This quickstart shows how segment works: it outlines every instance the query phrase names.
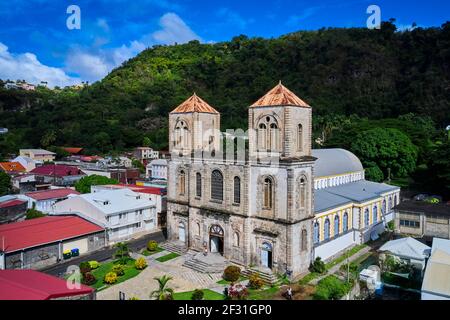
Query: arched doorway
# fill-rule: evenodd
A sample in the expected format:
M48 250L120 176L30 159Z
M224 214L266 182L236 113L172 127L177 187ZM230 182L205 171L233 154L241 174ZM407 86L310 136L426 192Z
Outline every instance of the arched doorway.
M212 225L210 229L210 252L213 253L219 253L223 256L224 246L224 232L222 228L218 225Z
M272 246L270 243L266 242L264 242L261 249L261 263L262 267L268 268L271 269L272 267L273 254L272 253Z
M180 241L184 243L186 242L186 238L185 225L183 223L179 223L178 230L178 237L179 241Z

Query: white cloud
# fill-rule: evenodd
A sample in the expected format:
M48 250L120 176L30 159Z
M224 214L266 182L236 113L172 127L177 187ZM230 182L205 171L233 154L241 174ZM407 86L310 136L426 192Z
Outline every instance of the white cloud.
M103 37L96 37L91 47L83 47L75 46L69 49L65 61L65 67L61 69L42 65L33 53L27 53L15 56L9 53L7 47L0 43L0 78L5 79L24 79L35 84L41 81L47 81L50 86L65 86L80 82L80 80L94 82L103 78L113 69L119 66L124 62L138 54L146 48L156 44L162 44L185 43L191 40L202 40L179 16L174 13L166 13L160 18L159 23L161 29L130 42L114 48L104 48L104 46L109 40ZM107 21L99 18L96 25L104 31L110 31ZM67 73L74 74L79 76L75 78L68 75Z
M72 85L80 82L80 79L72 77L66 74L62 69L48 66L41 63L33 53L26 53L16 54L9 52L8 47L0 42L0 78L14 80L23 79L31 83L37 84L43 81L48 82L48 85L52 87L57 86L64 87L62 86Z
M162 16L159 23L162 29L155 32L151 34L151 38L154 42L163 44L184 43L188 42L191 40L202 40L177 14L173 13L167 13Z
M110 70L113 66L101 55L94 54L77 49L73 49L68 55L66 61L66 70L78 74L81 78L85 80L94 81L102 78L107 75Z

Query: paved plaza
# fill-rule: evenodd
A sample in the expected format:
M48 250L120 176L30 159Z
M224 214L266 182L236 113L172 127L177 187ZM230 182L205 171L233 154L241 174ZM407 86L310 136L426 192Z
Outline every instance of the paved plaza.
M169 283L169 287L174 289L175 292L180 292L191 291L197 289L209 288L215 291L222 292L223 287L215 283L221 279L222 273L215 273L207 274L195 271L189 268L183 266L184 261L192 256L187 254L165 262L159 262L156 259L169 253L167 250L144 258L148 261L148 267L137 276L131 279L98 292L97 297L98 300L118 300L120 291L125 293L127 299L135 296L141 300L150 300L150 293L158 288L158 284L154 277L159 277L165 275L169 275L174 278ZM141 255L133 254L133 258L141 257Z

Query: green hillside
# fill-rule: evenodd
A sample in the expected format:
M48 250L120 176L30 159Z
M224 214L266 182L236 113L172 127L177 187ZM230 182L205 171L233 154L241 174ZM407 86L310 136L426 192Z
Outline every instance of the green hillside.
M441 128L450 121L450 22L440 28L416 29L411 32L396 32L393 22L385 22L381 30L370 30L363 28L340 29L336 28L299 32L272 39L237 37L228 42L204 44L194 41L184 45L158 46L147 49L112 72L102 80L80 91L71 89L53 90L42 88L33 93L0 89L0 125L9 128L11 132L5 141L0 141L0 153L16 152L17 147L34 147L56 145L82 146L92 153L118 151L140 145L145 135L150 138L152 147L167 148L167 113L195 91L222 113L222 128L247 128L247 107L277 83L281 79L285 85L313 106L316 132L323 116L329 117L335 114L346 116L353 115L370 119L396 118L400 115L411 113L432 117L436 127Z

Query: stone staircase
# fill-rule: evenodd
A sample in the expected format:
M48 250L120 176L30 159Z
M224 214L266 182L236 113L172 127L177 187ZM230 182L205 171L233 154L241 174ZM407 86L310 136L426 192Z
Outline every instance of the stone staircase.
M190 258L186 259L182 266L184 266L201 273L222 273L226 266L229 264L227 260L222 257L218 255L209 254L206 256L203 255L203 253L191 253Z
M266 284L271 285L279 284L280 283L280 279L269 269L255 268L247 268L241 272L244 276L249 277L254 273L258 273L260 277Z
M160 247L167 251L179 254L180 255L184 255L188 250L186 246L181 242L177 242L170 241L166 242L159 244Z

